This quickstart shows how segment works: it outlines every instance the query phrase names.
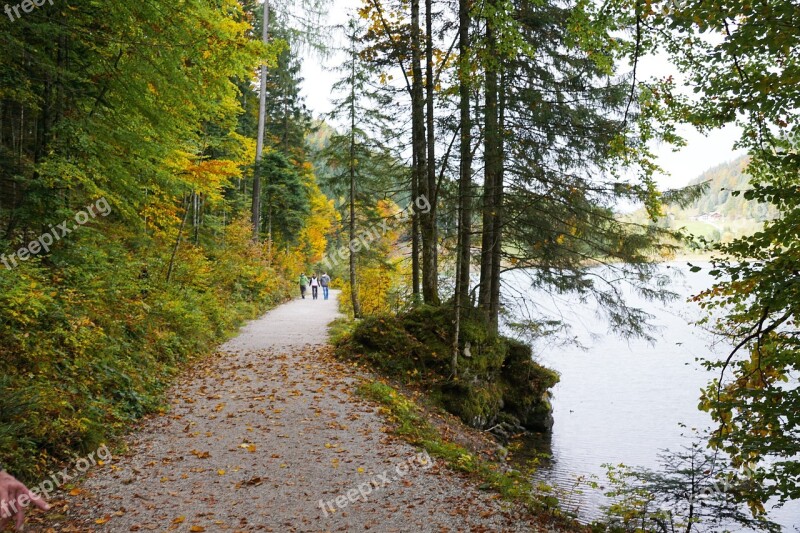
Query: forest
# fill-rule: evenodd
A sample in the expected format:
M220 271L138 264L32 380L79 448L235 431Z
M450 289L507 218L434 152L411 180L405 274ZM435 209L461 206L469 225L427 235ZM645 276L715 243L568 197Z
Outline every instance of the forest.
M762 527L766 501L800 498L800 361L795 312L800 301L797 219L800 215L800 161L797 111L800 106L800 7L793 1L547 0L364 0L354 3L346 25L326 27L325 11L342 7L312 0L297 5L246 0L99 2L88 0L25 1L4 11L0 48L0 464L22 480L36 480L48 470L129 431L134 421L165 410L165 393L187 365L208 355L244 323L296 296L298 277L305 272L331 273L346 316L336 348L343 360L356 360L423 390L468 425L481 429L548 431L550 390L559 377L536 362L527 340L563 337L571 325L536 308L521 317L510 312L517 298L505 280L512 272L546 294L571 294L597 305L610 330L625 338L652 338L648 310L625 299L629 289L658 307L677 298L659 265L682 249L692 231L662 222L668 213L750 209L765 223L757 232L702 241L711 259L712 286L693 297L707 312L702 324L734 347L728 357L705 361L720 377L709 383L698 402L716 424L705 445L730 459L725 475L733 502L750 508L736 519ZM706 177L684 188L659 190L656 145L684 146L681 126L709 133L730 123L742 129L736 148L748 153L710 204ZM302 97L302 62L321 61L337 72L330 113L314 117ZM632 499L623 513L623 531L656 530L671 519L687 532L700 525L698 513L681 522L647 510ZM643 77L640 64L653 55L670 61L672 73ZM621 216L619 205L636 205L642 216Z

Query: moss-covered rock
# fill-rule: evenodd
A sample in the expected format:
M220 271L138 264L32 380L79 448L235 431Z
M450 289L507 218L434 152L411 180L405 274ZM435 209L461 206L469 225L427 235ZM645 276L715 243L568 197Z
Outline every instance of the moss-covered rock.
M552 428L553 423L549 390L560 380L557 373L538 364L532 358L532 351L529 346L512 339L505 339L508 346L508 354L504 362L502 374L502 380L506 386L504 397L506 411L515 416L522 426L533 431L546 431Z
M469 383L449 381L441 385L441 389L443 402L445 409L461 418L464 422L474 427L481 428L491 427L497 422L498 416L503 407L503 388L498 382L477 381Z
M531 347L514 340L491 334L484 316L479 310L472 309L464 313L461 326L463 345L469 345L469 354L459 357L457 378L451 375L450 363L453 340L453 309L447 306L437 307L423 305L399 316L379 316L367 318L357 324L351 336L343 339L337 345L343 355L365 360L387 375L420 384L427 389L438 403L473 427L486 428L500 424L508 428L523 427L535 431L547 431L553 426L548 390L558 382L558 374L533 361Z

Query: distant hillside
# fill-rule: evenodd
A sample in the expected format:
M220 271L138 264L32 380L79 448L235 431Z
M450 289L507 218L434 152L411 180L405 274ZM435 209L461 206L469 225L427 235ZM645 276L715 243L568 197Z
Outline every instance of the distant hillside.
M745 219L761 223L775 216L775 212L769 205L745 200L743 195L735 196L730 193L734 191L744 191L750 188L749 182L750 176L744 173L749 159L745 156L730 162L719 165L705 172L691 182L691 185L708 182L708 188L705 194L686 209L670 209L666 210L679 218L701 220L738 220Z
M749 182L750 176L744 173L749 159L745 156L709 169L692 181L692 185L707 183L707 189L697 200L687 207L682 209L676 206L666 206L665 211L666 216L660 223L674 229L684 228L695 236L714 241L728 242L736 237L752 234L761 229L765 221L778 215L771 205L746 200L742 194L734 196L733 191L745 191L751 188Z
M306 135L306 141L313 152L319 152L323 150L328 146L330 139L336 132L328 123L323 120L320 120L315 123L313 129Z

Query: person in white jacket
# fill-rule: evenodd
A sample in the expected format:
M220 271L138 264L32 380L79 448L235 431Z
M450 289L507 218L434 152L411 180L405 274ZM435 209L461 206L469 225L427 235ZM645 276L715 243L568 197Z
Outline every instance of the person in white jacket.
M318 295L319 281L316 274L315 273L312 277L312 278L310 283L312 291L312 296L314 300L318 300Z

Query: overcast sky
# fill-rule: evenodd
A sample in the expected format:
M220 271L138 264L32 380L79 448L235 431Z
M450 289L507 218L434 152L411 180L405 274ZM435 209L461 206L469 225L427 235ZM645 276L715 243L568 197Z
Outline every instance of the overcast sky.
M661 166L669 173L658 178L659 186L664 189L681 187L710 167L735 159L741 152L734 153L733 145L740 133L737 128L731 127L715 131L706 137L689 128L679 129L679 133L683 134L689 144L679 152L673 152L670 147L654 145L653 149ZM343 61L341 57L332 56L324 60L313 56L305 57L302 63L303 89L307 104L315 116L319 116L331 110L331 87L339 75L325 69L337 65ZM349 14L362 4L360 0L334 0L331 5L328 23L332 25L345 23ZM660 76L675 70L666 61L652 58L640 64L639 71L642 76ZM329 44L336 46L342 43L333 42Z

